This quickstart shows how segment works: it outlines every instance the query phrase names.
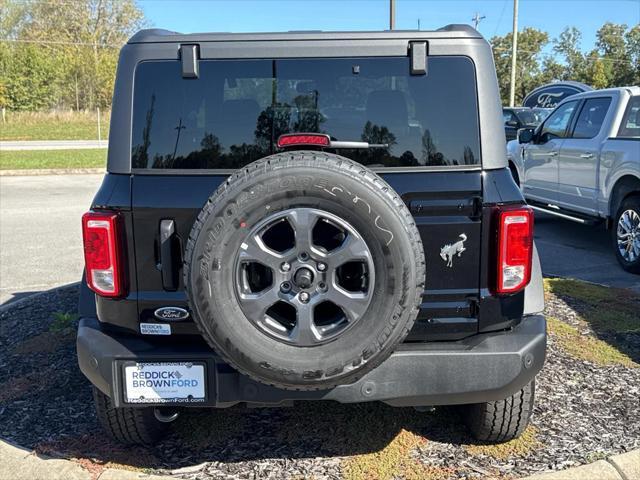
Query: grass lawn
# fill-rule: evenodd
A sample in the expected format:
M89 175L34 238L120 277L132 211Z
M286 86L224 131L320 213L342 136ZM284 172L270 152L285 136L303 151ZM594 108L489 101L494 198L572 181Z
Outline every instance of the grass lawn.
M7 122L0 125L0 141L41 140L91 140L98 139L97 120L96 112L86 112L64 111L62 112L7 112ZM108 138L109 121L110 111L101 113L101 138L104 140Z
M631 368L640 368L640 359L632 338L640 332L640 296L628 290L599 286L571 279L545 279L546 300L552 304L560 300L567 303L576 315L563 321L551 315L547 315L547 325L550 333L568 353L577 358L601 365L611 365L618 364Z
M0 170L45 169L88 168L104 167L106 164L106 159L107 149L79 149L75 150L59 150L43 151L39 150L17 151L4 151L0 152Z

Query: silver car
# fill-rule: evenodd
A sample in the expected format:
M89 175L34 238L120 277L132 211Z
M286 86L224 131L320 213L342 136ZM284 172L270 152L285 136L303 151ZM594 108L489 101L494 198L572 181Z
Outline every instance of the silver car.
M640 274L640 87L634 86L584 92L567 98L536 129L526 128L518 130L518 139L507 143L507 154L510 168L527 201L536 209L571 220L583 223L603 223L612 230L614 252L623 269Z

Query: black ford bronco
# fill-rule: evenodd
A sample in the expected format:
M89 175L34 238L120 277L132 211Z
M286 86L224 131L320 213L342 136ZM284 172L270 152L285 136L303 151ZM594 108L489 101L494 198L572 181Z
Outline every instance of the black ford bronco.
M504 133L496 77L489 44L471 27L451 25L438 30L343 33L301 32L270 34L181 34L160 30L140 31L123 47L119 61L111 121L107 173L83 222L86 269L79 305L81 319L77 341L79 366L93 385L98 418L113 438L126 443L153 444L185 408L281 405L309 399L348 402L382 401L393 406L457 405L477 439L501 442L518 436L527 426L534 402L534 377L544 364L546 341L541 272L533 241L533 217L507 167Z

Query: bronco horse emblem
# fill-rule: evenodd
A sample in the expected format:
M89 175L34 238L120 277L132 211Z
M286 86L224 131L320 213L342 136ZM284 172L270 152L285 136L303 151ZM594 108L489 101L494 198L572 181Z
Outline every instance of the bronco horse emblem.
M463 244L467 239L467 235L463 233L458 236L462 239L452 244L447 244L441 248L440 255L443 260L447 263L447 267L452 267L452 263L453 257L457 254L459 258L466 249Z

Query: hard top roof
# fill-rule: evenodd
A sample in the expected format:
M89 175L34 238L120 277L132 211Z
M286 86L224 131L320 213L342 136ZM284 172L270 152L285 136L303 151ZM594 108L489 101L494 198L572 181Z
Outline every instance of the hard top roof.
M414 30L359 31L344 32L322 31L297 31L266 33L234 33L224 32L183 34L162 29L148 29L139 31L130 38L128 43L132 44L147 43L191 43L237 41L311 40L341 40L386 39L411 39L462 38L466 39L473 38L482 38L481 34L469 25L459 24L450 24L434 31Z

